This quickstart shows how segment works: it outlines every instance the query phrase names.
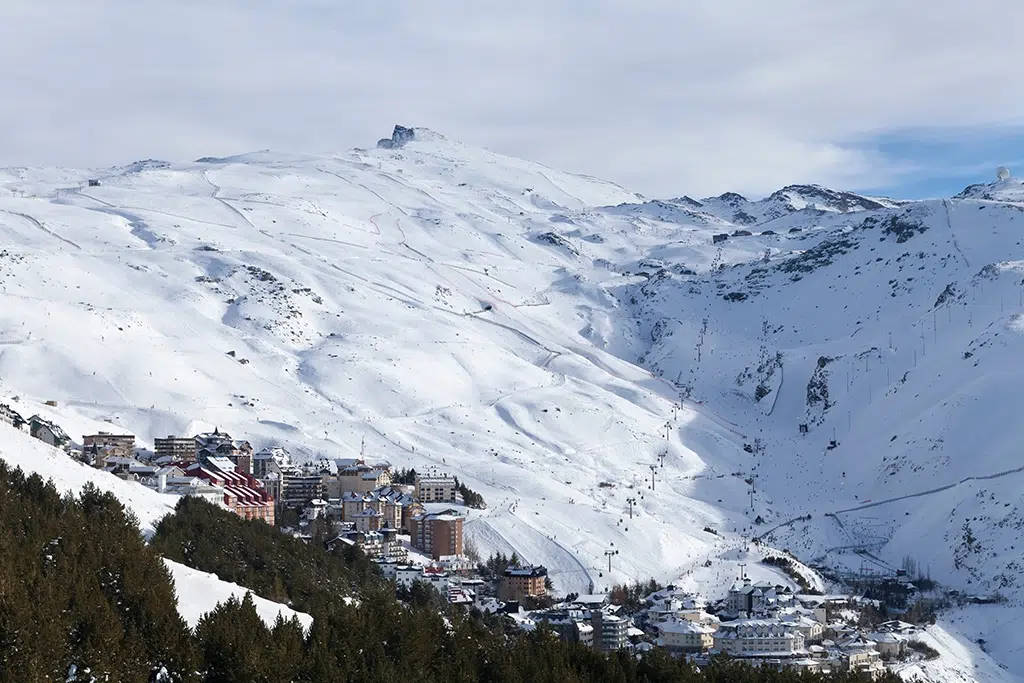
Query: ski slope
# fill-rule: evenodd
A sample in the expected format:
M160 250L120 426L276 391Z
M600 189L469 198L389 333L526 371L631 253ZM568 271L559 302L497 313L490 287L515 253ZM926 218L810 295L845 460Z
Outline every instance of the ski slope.
M260 447L282 445L304 458L354 456L365 438L367 457L419 469L434 465L455 473L489 502L486 510L469 512L468 534L485 554L499 549L548 566L558 591L587 592L637 578L681 582L713 598L772 545L837 567L896 567L909 555L949 587L1020 596L1021 495L1018 352L1022 340L1024 191L1016 179L975 187L949 200L906 202L793 185L756 202L739 196L652 201L615 185L469 147L417 128L411 141L335 155L252 154L187 162L142 161L112 169L8 169L0 172L0 390L32 405L56 399L55 419L73 435L102 423L135 433L140 441L219 427ZM767 548L747 547L758 536Z

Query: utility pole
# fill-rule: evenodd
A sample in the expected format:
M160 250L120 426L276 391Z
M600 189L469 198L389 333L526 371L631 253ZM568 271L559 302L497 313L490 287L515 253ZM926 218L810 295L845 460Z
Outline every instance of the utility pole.
M670 437L671 428L672 424L671 422L666 422L664 426L665 432L665 438L667 441Z
M609 574L612 569L612 565L611 558L616 555L620 552L616 550L606 550L604 553L608 560L608 568Z
M740 568L740 580L742 581L745 577L745 571L746 563L737 563Z
M652 483L651 487L653 492L655 489L655 476L657 468L657 465L652 464L648 466L651 470Z
M663 451L658 454L659 461L659 465L664 468L664 461L668 454L667 451Z
M637 502L635 498L631 497L626 499L626 501L629 506L629 514L631 520L633 517L633 505Z

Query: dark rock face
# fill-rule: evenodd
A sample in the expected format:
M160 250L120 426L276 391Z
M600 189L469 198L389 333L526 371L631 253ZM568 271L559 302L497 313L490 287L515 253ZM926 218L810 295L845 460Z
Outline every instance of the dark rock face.
M731 192L726 192L717 197L718 200L734 205L742 204L747 202L747 199L743 196L737 193Z
M400 125L396 125L393 131L392 137L379 140L377 144L377 148L388 149L394 149L403 147L408 142L415 139L414 129L405 127Z
M876 210L886 208L881 204L875 201L849 192L837 191L815 185L790 185L773 193L769 198L788 203L788 194L795 194L811 204L828 207L840 212L848 212L858 210Z

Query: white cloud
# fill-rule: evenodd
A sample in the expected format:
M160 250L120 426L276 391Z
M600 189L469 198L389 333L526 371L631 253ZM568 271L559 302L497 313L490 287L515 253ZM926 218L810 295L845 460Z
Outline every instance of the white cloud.
M756 194L795 180L845 185L883 185L906 169L861 145L874 134L924 126L976 128L1005 124L1024 107L1024 90L1014 72L1024 53L1016 32L1024 22L1024 5L1009 2L936 0L926 5L908 0L731 0L684 3L673 0L472 0L376 0L372 3L302 0L180 0L171 4L134 0L8 0L0 12L0 164L94 165L121 163L141 157L189 158L269 147L297 151L329 151L373 143L396 123L428 126L472 144L611 179L650 195L703 194L731 189Z

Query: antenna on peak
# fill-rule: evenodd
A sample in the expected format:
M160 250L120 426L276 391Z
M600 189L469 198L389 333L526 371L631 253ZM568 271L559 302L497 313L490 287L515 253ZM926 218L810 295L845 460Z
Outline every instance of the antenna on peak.
M1009 169L1005 166L999 166L996 171L997 179L1001 181L1009 178L1011 174Z

